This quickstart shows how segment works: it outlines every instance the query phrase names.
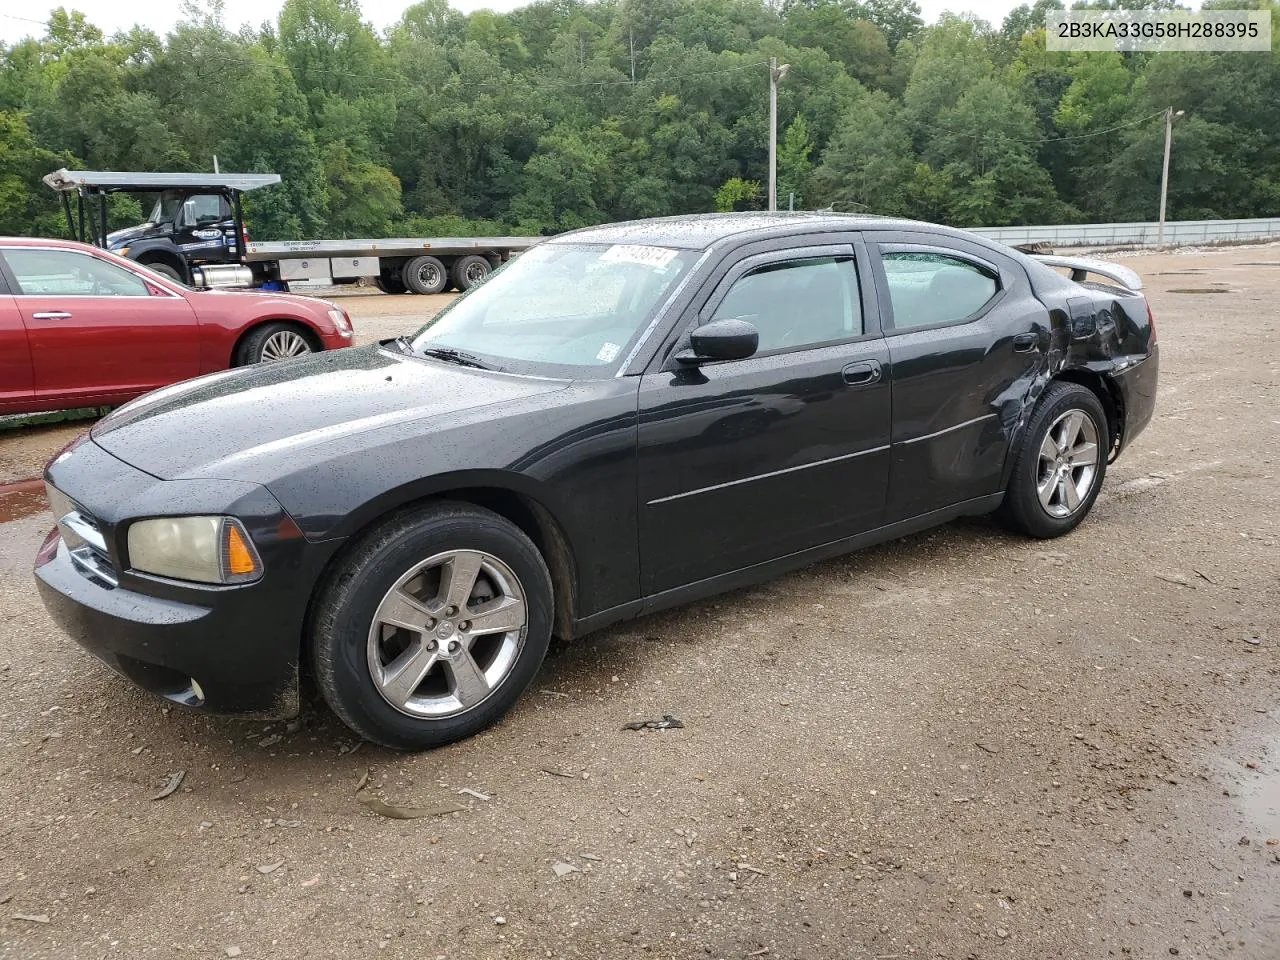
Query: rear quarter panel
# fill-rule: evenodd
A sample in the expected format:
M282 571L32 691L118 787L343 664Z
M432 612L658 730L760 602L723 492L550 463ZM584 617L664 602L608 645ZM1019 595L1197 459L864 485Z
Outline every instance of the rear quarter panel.
M1120 432L1119 449L1123 449L1149 422L1154 412L1159 362L1155 333L1146 298L1140 293L1103 283L1071 281L1036 263L1029 271L1039 296L1051 312L1053 335L1048 356L1047 379L1037 389L1037 396L1050 379L1069 371L1083 371L1101 376L1119 405ZM1039 271L1048 271L1054 279L1046 279Z

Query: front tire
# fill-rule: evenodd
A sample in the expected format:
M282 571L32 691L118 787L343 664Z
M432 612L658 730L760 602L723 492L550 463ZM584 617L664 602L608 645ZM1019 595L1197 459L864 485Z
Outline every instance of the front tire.
M240 366L264 362L272 362L300 357L316 351L316 347L309 337L295 324L282 322L265 323L251 331L237 350L236 365Z
M466 504L444 503L392 517L365 537L322 584L312 623L312 666L322 696L337 715L361 737L394 749L425 750L468 737L495 723L513 705L535 676L549 646L553 607L552 583L545 563L532 541L518 528L496 513Z
M164 262L150 262L141 264L147 267L153 271L171 280L181 283L186 283L185 277L174 267Z
M1058 381L1051 383L1040 400L1023 435L1003 503L997 516L1008 526L1031 537L1046 539L1061 536L1076 528L1090 512L1104 481L1111 441L1107 417L1098 397L1090 390L1076 383Z

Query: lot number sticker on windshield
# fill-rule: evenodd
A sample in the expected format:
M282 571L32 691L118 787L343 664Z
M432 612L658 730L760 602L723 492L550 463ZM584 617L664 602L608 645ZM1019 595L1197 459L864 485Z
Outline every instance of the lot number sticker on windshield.
M673 249L641 245L613 245L600 256L600 263L631 263L662 269L677 256L677 251Z
M612 362L616 357L621 349L620 346L611 342L606 342L601 348L597 355L597 360L604 363Z

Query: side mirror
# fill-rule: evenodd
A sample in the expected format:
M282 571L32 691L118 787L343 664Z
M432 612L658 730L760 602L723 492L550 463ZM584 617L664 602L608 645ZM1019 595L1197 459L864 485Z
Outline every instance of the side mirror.
M743 320L726 318L712 321L695 328L690 335L690 348L677 354L675 359L683 364L695 365L707 361L724 361L742 359L752 356L758 348L759 334L753 324Z

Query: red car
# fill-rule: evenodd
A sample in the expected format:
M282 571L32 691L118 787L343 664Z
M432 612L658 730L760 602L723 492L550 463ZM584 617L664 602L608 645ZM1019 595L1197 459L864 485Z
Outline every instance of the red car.
M217 290L199 291L93 246L74 242L26 238L0 238L0 414L116 405L161 386L230 367L350 346L353 329L347 311L323 300L280 293Z

